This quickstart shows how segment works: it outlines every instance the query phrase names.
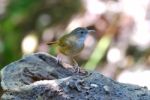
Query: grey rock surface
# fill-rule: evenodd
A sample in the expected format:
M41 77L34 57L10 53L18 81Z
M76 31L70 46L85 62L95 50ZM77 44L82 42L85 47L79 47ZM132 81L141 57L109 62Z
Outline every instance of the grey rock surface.
M62 64L64 65L58 64L57 63L56 58L53 57L45 53L37 53L24 57L23 58L4 67L1 71L1 86L4 92L1 95L1 100L150 100L150 91L145 87L141 87L134 85L120 83L113 80L104 76L99 73L95 72L93 72L89 73L91 74L75 73L72 67L68 65Z

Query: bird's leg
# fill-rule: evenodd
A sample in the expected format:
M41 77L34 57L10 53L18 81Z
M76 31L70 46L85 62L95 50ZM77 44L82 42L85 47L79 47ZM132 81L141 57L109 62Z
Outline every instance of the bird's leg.
M74 69L75 67L75 72L80 73L84 74L82 75L90 76L90 74L86 71L81 69L81 68L78 64L74 58L72 58Z
M80 73L80 68L78 64L74 58L72 58L74 67L75 67L75 72Z
M57 60L57 64L62 64L62 58L58 53L56 60Z

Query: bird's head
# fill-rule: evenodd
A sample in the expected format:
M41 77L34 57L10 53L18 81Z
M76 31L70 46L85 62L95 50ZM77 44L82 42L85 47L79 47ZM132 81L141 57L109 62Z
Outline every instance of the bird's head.
M88 30L87 28L81 27L77 27L79 28L74 29L71 33L77 36L78 38L85 39L88 33L96 32L93 30Z

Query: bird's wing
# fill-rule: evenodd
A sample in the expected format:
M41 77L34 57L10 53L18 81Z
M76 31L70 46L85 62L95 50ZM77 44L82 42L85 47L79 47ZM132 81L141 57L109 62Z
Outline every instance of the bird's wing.
M59 42L59 46L63 47L70 48L73 46L74 37L69 34L67 35L66 35L61 38L60 38Z

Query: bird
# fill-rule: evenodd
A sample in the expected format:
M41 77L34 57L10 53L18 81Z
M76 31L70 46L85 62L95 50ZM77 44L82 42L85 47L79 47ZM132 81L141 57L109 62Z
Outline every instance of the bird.
M76 68L78 73L80 69L78 65L78 64L74 58L74 57L82 51L84 47L84 42L86 38L89 33L95 32L95 30L88 30L87 28L83 27L78 27L76 28L69 33L70 34L65 34L65 35L61 37L57 40L53 42L49 42L46 44L51 45L56 44L58 47L58 51L62 54L66 56L71 57L74 65L75 66L75 70L76 70ZM60 62L59 59L58 62Z

